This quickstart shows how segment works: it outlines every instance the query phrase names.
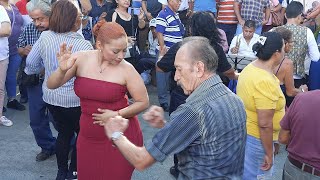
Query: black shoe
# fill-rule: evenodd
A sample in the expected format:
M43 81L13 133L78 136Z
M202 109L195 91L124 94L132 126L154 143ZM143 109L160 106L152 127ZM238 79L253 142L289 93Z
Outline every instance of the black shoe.
M28 97L20 97L20 103L24 104L28 102Z
M67 170L58 170L58 171L57 175L56 180L65 180L67 176Z
M51 153L46 152L42 151L38 154L37 153L36 160L36 161L41 162L39 161L43 161L47 159L54 154L53 152Z
M77 180L77 172L75 171L68 171L66 179L69 180Z
M166 113L167 112L169 111L169 108L168 104L162 104L160 105Z
M7 110L4 106L2 112L3 113L7 111Z
M174 176L176 178L178 178L179 174L179 171L177 167L174 166L170 168L170 174Z
M20 103L15 99L11 101L8 101L7 104L7 108L9 108L21 111L25 110L25 106Z

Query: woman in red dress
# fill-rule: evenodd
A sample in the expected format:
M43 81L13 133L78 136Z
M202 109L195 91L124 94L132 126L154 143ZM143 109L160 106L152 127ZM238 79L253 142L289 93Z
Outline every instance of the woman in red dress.
M119 115L130 120L130 124L128 129L124 133L130 140L138 146L142 146L143 142L141 129L136 115L146 109L149 105L149 101L147 91L142 79L131 64L123 60L127 47L127 36L123 28L116 23L99 24L96 29L97 39L96 44L97 50L77 52L71 55L72 45L62 44L58 53L59 67L49 78L47 84L48 88L57 88L76 75L74 86L75 93L80 97L81 106L80 131L77 144L77 160L78 164L77 168L79 180L87 180L91 179L98 180L112 179L121 180L130 180L134 169L122 155L117 148L112 146L112 142L105 136L104 130L101 125L110 118ZM128 105L126 93L129 92L134 100L134 104Z

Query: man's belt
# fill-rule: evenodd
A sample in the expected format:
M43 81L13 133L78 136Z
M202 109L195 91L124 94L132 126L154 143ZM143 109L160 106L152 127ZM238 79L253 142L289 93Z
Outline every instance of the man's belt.
M296 160L293 158L289 156L288 155L288 160L295 166L301 170L308 173L312 174L316 176L320 176L320 170L318 170L315 168L305 163L299 162L301 161Z

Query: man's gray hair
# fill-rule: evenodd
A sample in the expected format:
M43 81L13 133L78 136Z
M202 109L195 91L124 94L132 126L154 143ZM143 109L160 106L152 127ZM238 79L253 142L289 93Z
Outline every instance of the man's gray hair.
M188 50L188 54L193 62L198 61L199 61L203 62L206 70L210 72L215 72L218 66L218 57L214 49L207 38L198 36L192 36L184 39L180 48L184 47L189 49Z
M38 9L42 11L45 16L49 17L51 14L51 0L31 0L27 3L26 8L28 12L29 13L30 13L35 10Z

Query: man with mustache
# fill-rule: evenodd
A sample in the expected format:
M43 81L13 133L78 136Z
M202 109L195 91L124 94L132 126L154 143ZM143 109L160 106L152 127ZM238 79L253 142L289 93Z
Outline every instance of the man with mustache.
M29 103L29 109L30 125L33 131L37 145L41 148L41 152L36 156L36 161L43 161L47 159L52 155L55 154L55 146L56 138L54 138L51 131L49 122L53 119L46 107L46 105L42 98L42 72L36 75L32 75L28 76L23 71L26 62L26 58L31 50L33 45L39 38L42 32L48 29L49 25L49 17L51 13L51 7L50 3L43 0L32 0L28 2L26 7L30 17L32 18L33 22L25 26L23 31L19 38L18 49L19 53L23 59L22 64L20 75L25 86L27 86L27 91Z

